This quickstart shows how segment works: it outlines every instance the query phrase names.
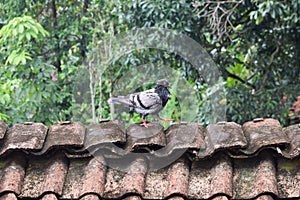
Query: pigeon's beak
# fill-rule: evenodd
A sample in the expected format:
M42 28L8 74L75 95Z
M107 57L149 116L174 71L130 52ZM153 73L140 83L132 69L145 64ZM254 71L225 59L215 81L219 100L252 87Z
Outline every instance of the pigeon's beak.
M168 99L171 99L171 95L169 93L167 96Z

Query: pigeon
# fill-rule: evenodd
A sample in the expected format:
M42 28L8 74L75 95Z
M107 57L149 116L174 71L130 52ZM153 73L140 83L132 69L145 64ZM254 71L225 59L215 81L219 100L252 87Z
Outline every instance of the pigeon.
M157 81L157 84L155 88L140 92L131 94L124 96L113 97L108 100L108 103L113 104L122 104L130 108L130 112L136 112L140 114L142 122L141 126L148 127L152 125L152 124L146 122L145 118L150 114L151 115L155 115L159 118L158 119L163 121L164 122L171 122L174 120L161 118L158 113L164 108L168 101L171 97L171 95L168 89L169 87L170 89L170 84L166 79L162 79Z

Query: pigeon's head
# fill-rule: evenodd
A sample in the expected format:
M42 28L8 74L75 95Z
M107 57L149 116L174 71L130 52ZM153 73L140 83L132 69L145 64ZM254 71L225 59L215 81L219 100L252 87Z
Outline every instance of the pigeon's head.
M171 84L165 79L160 79L162 80L158 80L157 83L158 87L160 85L166 87L166 88L170 88L171 86Z

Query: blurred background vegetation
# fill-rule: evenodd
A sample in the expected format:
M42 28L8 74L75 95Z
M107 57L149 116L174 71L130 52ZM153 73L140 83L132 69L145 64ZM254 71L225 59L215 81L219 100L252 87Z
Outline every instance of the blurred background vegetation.
M300 1L286 0L218 0L214 1L188 0L170 0L166 1L156 0L63 0L1 0L0 6L0 119L9 124L27 121L43 122L47 125L65 120L75 120L76 113L81 113L85 123L110 118L110 108L106 101L114 92L114 83L131 68L147 63L152 63L156 66L163 65L177 70L197 92L199 114L195 120L203 124L211 122L203 113L211 112L203 95L208 93L208 88L201 74L194 70L188 62L171 52L155 50L137 50L124 55L108 67L105 61L111 55L112 36L137 28L148 27L167 28L189 36L199 43L209 54L221 73L226 91L227 111L226 120L241 123L257 117L270 117L278 119L284 126L290 122L289 110L299 94L300 84ZM165 116L174 118L176 122L180 121L180 108L174 96L165 112ZM136 114L133 118L126 114L120 113L125 121L138 121ZM84 86L90 91L86 96L78 92ZM107 69L99 78L95 74L98 69ZM139 90L149 88L154 85L141 85ZM103 47L98 54L94 52L99 46ZM81 84L73 80L82 80Z

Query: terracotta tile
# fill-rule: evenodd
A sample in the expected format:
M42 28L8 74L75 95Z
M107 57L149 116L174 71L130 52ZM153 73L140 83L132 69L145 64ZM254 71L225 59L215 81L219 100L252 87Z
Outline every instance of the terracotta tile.
M181 159L179 159L169 166L167 177L167 182L168 182L166 190L166 192L164 195L164 197L171 196L174 194L181 194L182 196L186 196L188 195L189 175L189 169L190 167L188 162L183 158Z
M41 200L58 200L58 199L55 194L46 194L41 198L39 199Z
M93 155L98 151L105 151L102 153L109 154L119 154L123 155L125 153L117 146L125 144L126 140L126 132L124 124L118 121L114 120L112 121L104 121L100 123L96 124L92 124L87 127L87 131L84 145L84 149L86 149Z
M297 97L297 102L296 100L293 104L294 112L296 113L300 112L300 96Z
M219 196L212 198L212 200L228 200L230 199L226 196Z
M133 196L135 195L131 196L127 196L129 197L122 198L122 200L141 200L143 199L139 196Z
M72 148L82 148L84 144L85 130L85 126L78 122L62 122L62 123L54 125L51 126L48 134L43 148L40 152L36 153L36 155L40 155L43 154L51 149L55 148L59 148L68 147L67 149L71 151Z
M206 147L204 136L204 130L202 126L196 123L183 123L179 124L175 124L169 127L167 131L166 130L167 141L167 145L171 147L170 149L194 149L198 150L201 149L205 149Z
M256 198L254 199L257 200L274 200L272 196L268 195L262 195Z
M148 171L146 176L144 194L143 199L157 199L174 198L174 194L182 196L187 196L188 190L189 169L189 165L187 161L183 157L167 167L154 171Z
M225 194L232 197L232 167L231 162L227 155L219 154L212 159L196 161L192 163L189 180L189 198L203 199L207 199L219 194Z
M144 191L145 180L145 176L147 169L144 159L141 158L136 160L129 166L128 165L125 172L123 168L123 171L111 168L108 169L106 180L104 196L106 198L119 198L123 196L128 193L133 194L139 195L143 195Z
M255 119L252 121L246 122L243 126L244 135L246 136L248 143L247 149L243 150L241 150L242 152L248 154L252 154L256 152L262 148L263 147L274 145L275 146L283 146L289 144L289 140L287 136L283 133L282 128L278 120L272 119L268 119L258 118L260 119Z
M155 170L163 168L169 165L179 158L188 151L194 155L198 154L199 148L201 152L201 150L205 149L205 145L203 133L203 127L195 123L180 123L182 124L177 124L170 126L166 132L167 142L166 146L151 153L154 157L147 159L150 160L149 165L150 170Z
M144 195L144 199L163 199L165 196L166 191L168 187L168 179L167 181L168 173L168 167L167 167L154 171L149 171L146 176L145 189Z
M1 149L0 152L0 156L8 150L18 149L36 151L42 149L43 145L47 132L48 128L44 125L40 123L26 123L22 124L16 124L9 128L6 134L4 144Z
M123 180L123 190L128 193L136 193L140 195L143 195L144 191L145 181L145 176L147 171L147 167L145 162L144 159L138 159L131 164L128 169L129 169L126 175Z
M164 127L158 123L152 123L152 126L146 128L137 124L131 124L127 129L127 141L126 148L130 151L145 151L147 152L158 149L166 145L166 140L164 132Z
M85 147L90 147L90 146L99 144L104 143L125 143L126 141L125 126L121 122L114 120L112 121L104 121L100 123L96 124L92 124L87 127L87 132L86 136Z
M80 200L101 200L97 195L93 194L88 194L80 198Z
M300 157L298 157L291 160L290 159L280 158L277 159L277 179L278 183L279 197L284 198L300 198Z
M277 187L276 172L276 168L274 165L274 161L271 153L266 151L262 151L257 157L244 159L234 159L234 176L233 180L234 186L234 199L247 199L256 197L263 193L272 193L277 196L278 192Z
M59 155L52 156L48 158L44 156L43 158L34 158L30 159L28 167L26 171L26 175L22 187L22 191L20 196L24 198L28 197L29 198L36 198L42 195L42 194L51 192L61 196L68 166L67 161L63 155L57 154Z
M103 158L97 157L99 158L75 159L71 159L70 163L67 176L65 181L63 193L62 198L71 199L77 199L81 196L90 193L94 193L102 196L104 191L105 181L106 169L105 162Z
M180 196L173 196L167 199L170 200L183 200L186 199Z
M246 146L247 145L247 141L244 135L243 134L242 128L239 124L232 122L220 122L216 124L211 124L207 126L206 131L206 138L207 148L205 152L206 155L210 155L214 153L216 151L220 149L228 149L230 150L238 148L242 148Z
M18 200L15 194L13 193L6 193L2 195L1 194L0 199L3 200Z
M26 161L24 155L8 155L10 156L6 158L2 158L0 161L0 193L10 191L8 192L13 192L17 194L20 194L21 190L21 185L23 181L25 173L25 165Z
M7 124L0 120L0 140L4 138L8 125Z
M285 134L289 137L290 142L290 146L286 150L282 151L282 153L285 157L290 158L294 158L300 155L300 124L296 124L298 125L293 125L288 127L284 129Z

